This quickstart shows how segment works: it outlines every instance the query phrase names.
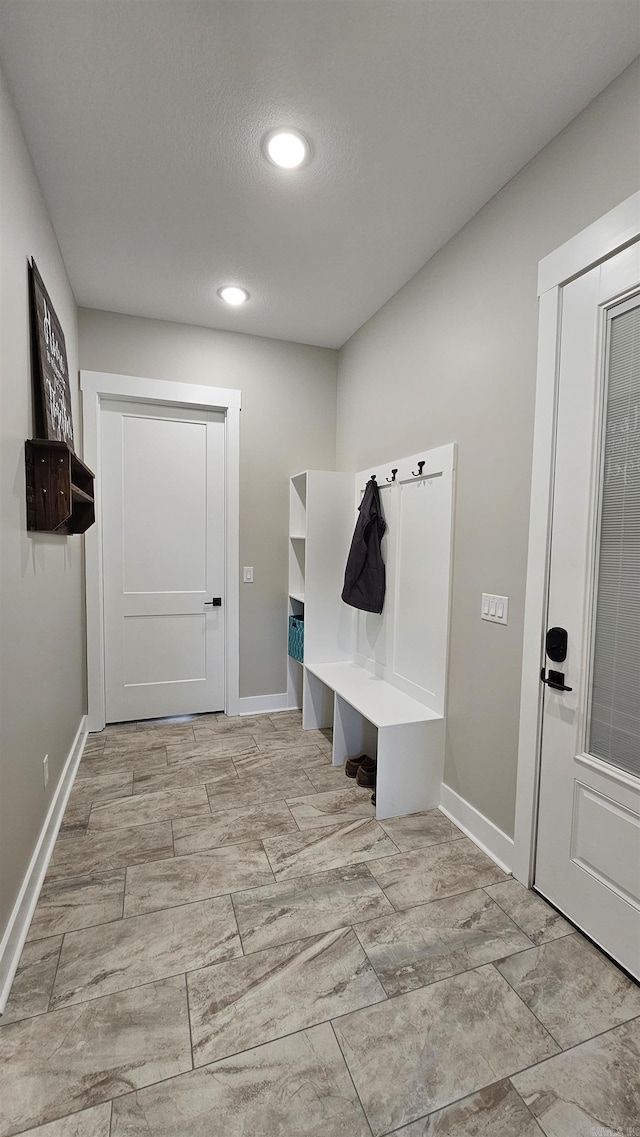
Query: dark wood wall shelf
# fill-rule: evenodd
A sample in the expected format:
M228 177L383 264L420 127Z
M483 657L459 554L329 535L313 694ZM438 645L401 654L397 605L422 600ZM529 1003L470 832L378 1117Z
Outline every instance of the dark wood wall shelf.
M26 440L25 447L27 510L27 530L65 535L85 532L95 522L94 497L94 474L75 454L66 442L42 439Z

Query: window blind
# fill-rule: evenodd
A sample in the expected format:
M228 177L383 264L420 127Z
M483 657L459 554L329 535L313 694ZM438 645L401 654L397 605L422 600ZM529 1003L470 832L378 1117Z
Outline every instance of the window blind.
M606 407L601 519L592 677L592 694L589 745L590 753L640 777L640 299L639 305L612 317L610 323L608 387Z

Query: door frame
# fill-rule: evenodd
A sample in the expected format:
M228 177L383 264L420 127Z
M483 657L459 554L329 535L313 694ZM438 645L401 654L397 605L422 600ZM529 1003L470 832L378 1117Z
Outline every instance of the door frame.
M544 658L554 484L560 335L562 323L562 293L565 285L640 239L640 192L637 192L539 262L538 272L539 325L528 553L525 601L513 864L512 871L515 878L529 888L533 884L537 833L543 692L539 677Z
M225 713L233 717L239 713L239 437L241 394L239 390L81 370L79 383L82 393L84 460L99 475L101 465L100 442L100 415L103 401L115 399L213 410L225 413L225 690ZM95 492L96 523L85 534L85 570L86 606L88 730L94 732L102 730L106 721L105 698L103 577L102 570L102 514L100 477L96 476Z

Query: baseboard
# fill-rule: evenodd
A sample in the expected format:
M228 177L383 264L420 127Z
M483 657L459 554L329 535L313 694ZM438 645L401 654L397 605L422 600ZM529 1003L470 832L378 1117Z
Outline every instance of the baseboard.
M63 769L18 896L0 944L0 1015L3 1013L42 886L87 737L87 718L83 715L73 743Z
M441 789L440 809L448 817L485 853L502 869L509 874L512 870L514 843L513 839L509 837L484 815L443 782Z
M268 714L284 711L290 709L289 705L287 692L277 694L248 697L241 697L239 700L239 716L251 715Z

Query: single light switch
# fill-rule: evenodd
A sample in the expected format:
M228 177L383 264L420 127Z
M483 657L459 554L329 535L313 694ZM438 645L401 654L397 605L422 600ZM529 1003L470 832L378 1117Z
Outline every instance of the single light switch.
M495 598L492 597L490 601L490 614L492 617L496 615L496 602Z
M244 566L243 571L243 583L254 583L254 574L253 566Z
M499 619L503 618L504 614L504 602L500 599L497 604L497 615Z

